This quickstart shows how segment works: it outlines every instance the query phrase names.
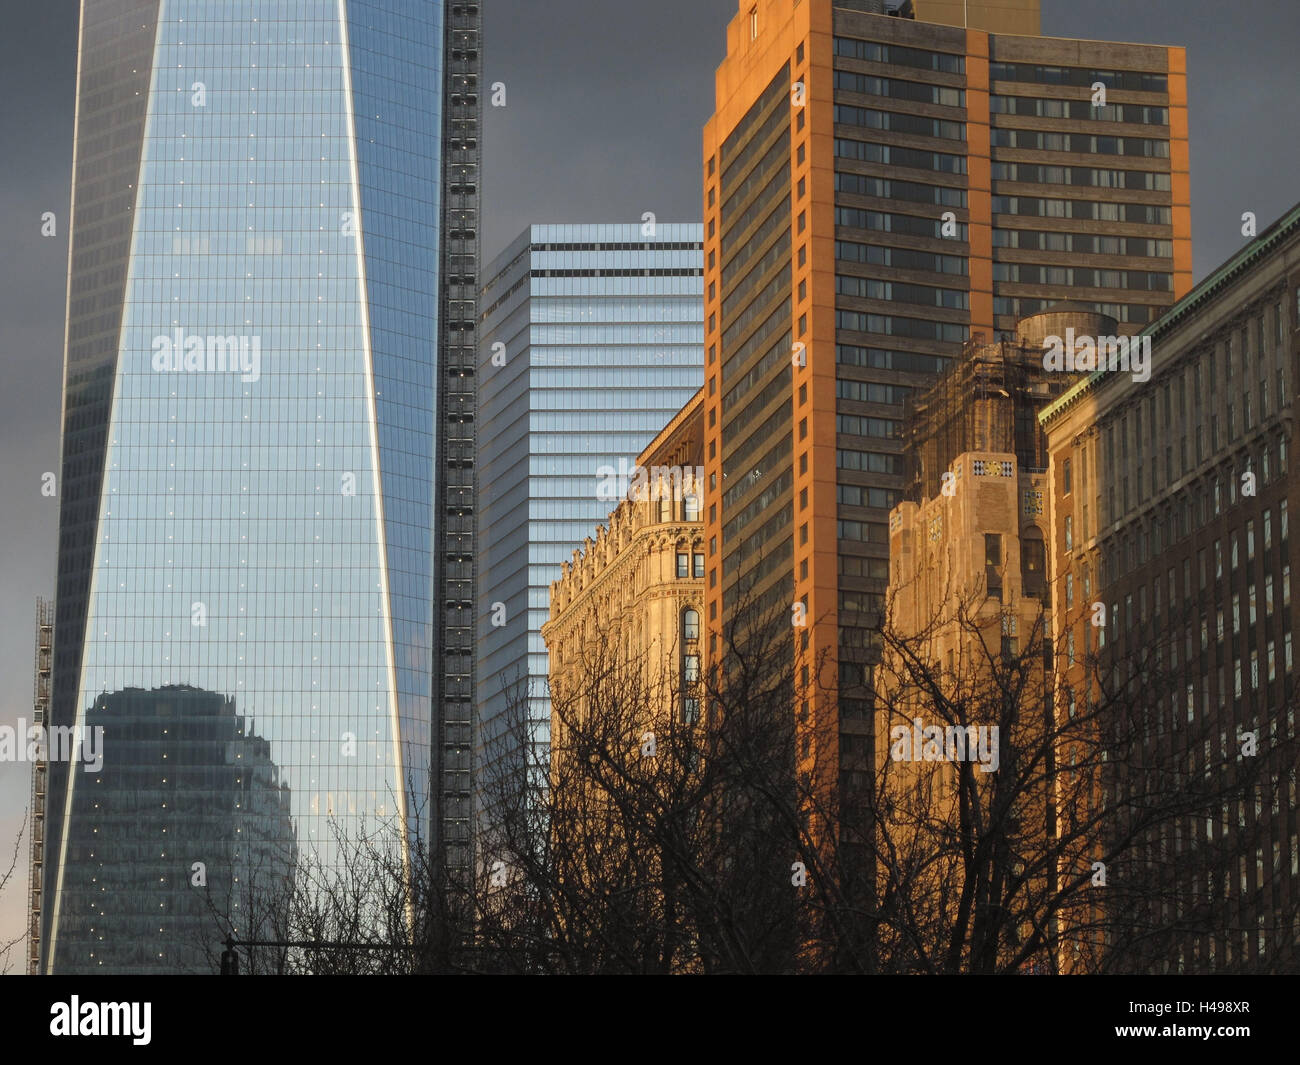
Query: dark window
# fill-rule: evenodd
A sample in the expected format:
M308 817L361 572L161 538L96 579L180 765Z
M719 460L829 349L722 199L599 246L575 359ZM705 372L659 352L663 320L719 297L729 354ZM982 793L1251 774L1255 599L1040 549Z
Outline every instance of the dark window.
M1041 597L1045 587L1045 544L1041 534L1035 528L1027 531L1021 542L1021 560L1023 594L1034 597Z
M1002 562L1002 538L1000 534L993 534L985 533L986 566L1000 566Z

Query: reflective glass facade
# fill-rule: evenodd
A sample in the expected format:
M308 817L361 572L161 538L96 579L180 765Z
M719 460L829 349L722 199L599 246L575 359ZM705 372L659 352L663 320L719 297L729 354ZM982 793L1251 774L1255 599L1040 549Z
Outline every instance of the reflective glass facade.
M702 226L698 224L658 224L652 237L637 224L532 226L485 270L479 369L478 465L480 486L477 709L480 717L476 767L481 788L522 752L498 742L513 699L527 699L532 734L540 745L549 740L548 659L540 628L549 616L549 584L561 576L560 567L618 504L600 489L613 483L601 473L631 471L637 455L701 387L703 376Z
M88 0L83 18L71 265L54 720L104 730L104 774L74 770L52 789L47 967L59 972L187 969L195 960L192 916L170 888L200 860L231 876L231 837L250 831L238 817L206 819L202 831L186 829L180 809L224 809L244 744L255 741L279 802L260 835L284 857L315 849L328 860L331 818L350 830L411 811L411 831L425 831L433 689L438 315L444 26L441 3L418 0L162 0L154 5ZM217 699L240 741L159 746L141 732L142 694L181 690ZM94 350L82 352L79 295L110 279L99 300L121 323L98 322ZM156 799L158 828L186 846L146 856L145 815L113 816ZM132 121L90 123L105 87ZM116 148L107 173L89 163L105 136ZM165 698L169 715L198 714L195 699ZM103 218L111 246L101 254L89 241Z

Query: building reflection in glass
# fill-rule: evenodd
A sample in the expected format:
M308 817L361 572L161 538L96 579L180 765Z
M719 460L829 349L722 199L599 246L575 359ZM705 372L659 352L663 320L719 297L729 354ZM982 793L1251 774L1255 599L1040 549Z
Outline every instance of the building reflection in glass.
M224 929L233 926L240 937L264 932L243 919L250 900L265 901L282 895L296 869L298 849L290 812L291 792L272 756L272 746L238 710L234 698L183 684L147 691L131 688L98 697L85 713L85 726L102 729L103 767L92 773L77 764L62 872L57 968L59 972L212 972L210 953Z

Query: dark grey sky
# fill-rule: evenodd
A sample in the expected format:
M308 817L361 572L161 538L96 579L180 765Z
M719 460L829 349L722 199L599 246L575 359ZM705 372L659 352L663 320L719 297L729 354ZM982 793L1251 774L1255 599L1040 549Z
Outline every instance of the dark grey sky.
M739 4L730 0L485 0L485 83L506 83L507 107L485 109L483 254L490 261L527 223L633 221L652 210L662 222L700 220L700 132L712 106L713 72L725 52L725 25ZM41 474L57 467L77 12L76 0L9 5L0 47L0 216L5 239L0 264L0 544L0 726L29 714L33 599L53 592L57 502L40 495ZM1284 0L1043 0L1043 33L1054 36L1186 45L1188 52L1194 254L1198 281L1241 245L1240 215L1254 211L1262 228L1300 200L1300 140L1296 135L1300 82L1300 3ZM0 763L0 853L7 852L27 799L27 764ZM22 882L0 899L0 940L21 926ZM40 237L40 218L46 210L57 214L58 237Z

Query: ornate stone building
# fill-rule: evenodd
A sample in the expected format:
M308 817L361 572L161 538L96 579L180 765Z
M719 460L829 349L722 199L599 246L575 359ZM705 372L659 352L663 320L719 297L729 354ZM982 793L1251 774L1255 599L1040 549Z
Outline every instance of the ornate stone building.
M549 678L553 704L580 690L592 671L618 654L622 669L632 665L647 690L674 700L674 718L688 724L698 718L698 702L689 687L699 677L701 616L704 587L704 548L698 472L703 460L703 390L697 393L643 451L627 485L620 485L622 500L593 538L587 538L550 588L550 619L541 629L549 654ZM552 743L559 746L562 727L552 706Z

